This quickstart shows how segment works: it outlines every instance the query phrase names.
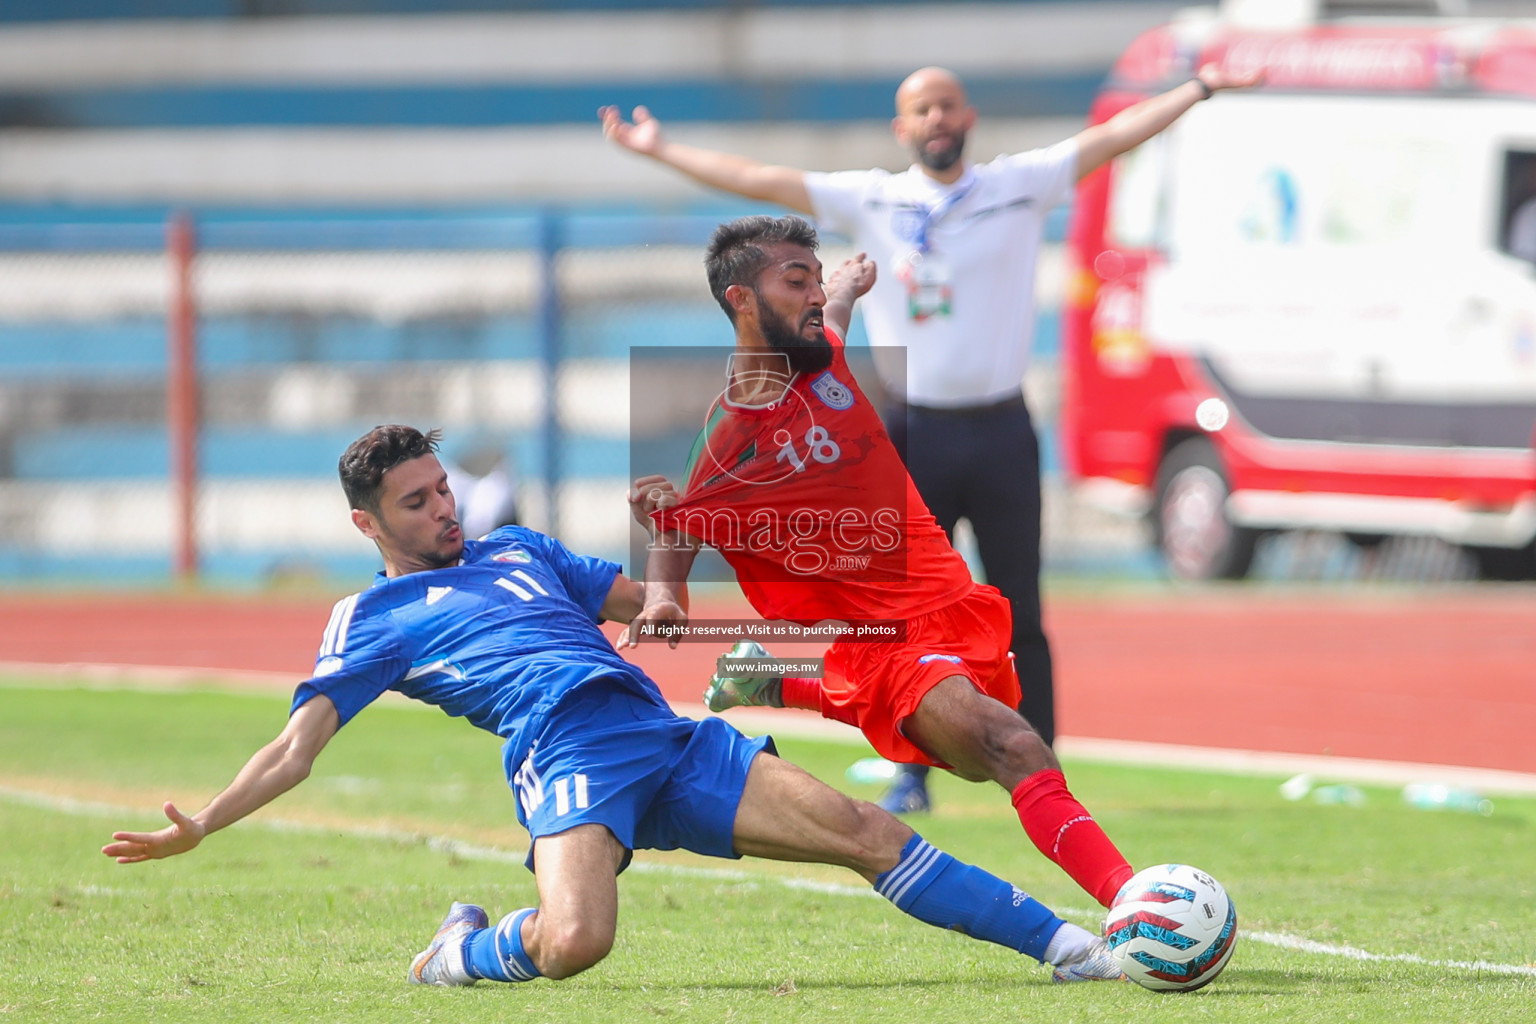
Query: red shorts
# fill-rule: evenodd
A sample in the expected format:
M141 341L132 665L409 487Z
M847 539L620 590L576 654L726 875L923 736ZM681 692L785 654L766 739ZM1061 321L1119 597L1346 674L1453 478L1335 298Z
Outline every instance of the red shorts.
M957 675L967 677L978 690L1015 709L1022 695L1010 652L1012 627L1010 605L994 587L979 584L970 595L930 613L907 620L905 643L854 643L838 640L827 650L822 688L823 716L856 724L881 756L896 762L946 767L913 745L901 732L902 723L914 713L923 697L942 680Z

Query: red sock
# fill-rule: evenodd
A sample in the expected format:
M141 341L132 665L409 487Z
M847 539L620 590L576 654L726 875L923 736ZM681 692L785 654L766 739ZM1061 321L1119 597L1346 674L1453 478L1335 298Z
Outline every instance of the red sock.
M1025 778L1013 791L1012 800L1025 830L1035 845L1102 905L1108 907L1119 889L1135 872L1083 806L1067 790L1063 774L1058 770L1042 770Z
M781 697L784 707L810 710L822 712L821 680L817 678L791 677L782 678Z
M784 677L782 681L781 696L784 707L805 709L815 711L827 718L857 727L857 723L852 714L839 707L824 703L821 678L794 677Z

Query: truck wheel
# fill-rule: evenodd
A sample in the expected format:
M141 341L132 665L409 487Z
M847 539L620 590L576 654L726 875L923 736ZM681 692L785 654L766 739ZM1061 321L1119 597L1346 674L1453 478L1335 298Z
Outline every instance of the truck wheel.
M1171 574L1181 580L1242 579L1250 569L1260 531L1232 524L1225 504L1231 490L1213 446L1203 438L1193 438L1177 444L1163 459L1158 471L1153 521L1155 537Z

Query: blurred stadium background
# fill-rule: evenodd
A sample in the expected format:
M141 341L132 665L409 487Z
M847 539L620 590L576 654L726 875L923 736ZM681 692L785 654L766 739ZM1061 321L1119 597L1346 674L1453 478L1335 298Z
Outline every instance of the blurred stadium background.
M628 561L631 525L620 495L635 464L687 441L697 424L646 390L672 353L729 339L702 280L701 246L717 222L756 209L712 194L605 143L594 115L600 103L649 104L678 138L808 168L905 165L888 132L892 91L913 67L942 63L965 75L983 117L971 154L982 157L1054 141L1076 132L1110 63L1131 39L1184 6L1160 0L912 0L7 0L0 0L0 684L22 711L0 795L26 826L19 865L0 885L20 940L0 1010L84 1004L230 1008L266 1005L201 959L162 955L183 921L146 884L197 902L213 888L228 903L228 858L128 889L62 814L160 794L168 767L183 788L225 776L233 717L197 702L100 723L120 740L81 759L77 707L126 709L97 688L286 690L307 672L331 600L364 584L378 554L350 527L333 466L344 445L373 424L395 420L447 429L446 454L475 473L500 465L516 476L520 517L582 549ZM1379 1019L1491 1019L1533 962L1495 909L1524 906L1511 879L1525 827L1536 782L1533 586L1166 586L1141 525L1078 506L1062 482L1055 440L1064 209L1056 212L1040 279L1035 363L1026 384L1046 453L1045 549L1064 756L1142 844L1192 844L1231 865L1273 941L1358 966L1358 984L1326 962L1248 961L1246 983L1264 1012L1296 994L1337 1007L1345 980ZM465 817L463 778L440 757L429 772L371 757L396 742L383 720L313 791L364 825L439 829L500 857L521 840ZM293 894L264 941L325 946L322 962L348 969L385 955L424 897L414 879L359 927L311 922L361 847L267 861L307 873L276 884L245 851L263 905ZM1264 540L1254 575L1267 580L1465 580L1473 569L1461 551L1424 538L1360 550L1336 535L1304 534ZM1411 827L1371 788L1373 818L1349 817L1370 788L1430 780L1497 796L1498 812L1415 825L1409 858L1370 830ZM633 654L678 706L694 708L715 648L649 644ZM1336 823L1285 812L1272 783L1242 789L1213 774L1168 787L1147 765L1297 777ZM102 960L99 921L129 904L154 908L150 932ZM965 798L943 790L931 828L979 841ZM282 954L254 957L243 940L236 951L291 1010L316 986L270 984ZM102 777L92 764L180 744L209 715L196 748ZM842 728L791 710L735 722L750 731ZM433 812L422 818L370 773L378 766L407 774ZM977 984L949 958L920 1002ZM801 1002L768 997L793 1015L839 989L803 980ZM651 1014L669 990L647 967L634 988ZM580 986L570 996L611 1016L618 957L596 1001ZM169 352L195 345L196 389L175 377ZM1530 13L1531 0L1468 0L1472 13ZM817 752L819 774L836 780L853 750ZM97 964L83 981L57 970L59 960ZM1132 763L1112 785L1093 761ZM195 444L177 444L195 396ZM193 469L197 486L183 495L177 471ZM338 935L363 953L337 959ZM462 868L453 846L428 851ZM735 1004L752 993L713 985Z
M630 472L630 346L718 344L725 327L703 284L699 248L716 222L753 209L710 193L603 142L594 115L601 103L649 104L677 138L811 169L905 165L888 131L893 88L913 67L936 62L961 72L983 117L971 149L980 158L1058 140L1078 130L1107 67L1129 41L1184 5L1160 0L813 3L791 0L12 0L0 5L0 583L151 583L196 570L205 582L245 585L289 578L355 580L377 564L372 547L349 528L332 468L343 445L374 423L398 420L447 429L447 455L480 472L498 463L516 477L522 521L560 534L576 547L624 558L630 528L619 498ZM1036 368L1026 383L1047 444L1047 565L1056 572L1156 573L1141 527L1070 505L1053 452L1060 261L1054 243L1042 276ZM1334 539L1310 537L1270 552L1270 573L1466 575L1457 552L1430 544L1362 557ZM167 352L177 325L191 326L198 372L196 444L179 448ZM183 517L176 466L195 467L197 485ZM683 436L697 425L662 418L651 429ZM1484 0L1472 12L1505 13L1521 5ZM181 224L187 258L178 263L172 224Z

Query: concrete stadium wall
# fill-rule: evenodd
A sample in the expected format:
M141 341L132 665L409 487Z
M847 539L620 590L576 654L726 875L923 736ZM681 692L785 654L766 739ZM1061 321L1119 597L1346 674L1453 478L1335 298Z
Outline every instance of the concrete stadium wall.
M702 190L603 142L595 125L597 105L648 103L688 141L812 169L904 165L888 129L893 89L904 75L923 64L948 65L971 80L984 119L972 146L979 158L1056 141L1080 127L1093 90L1115 56L1140 31L1167 20L1181 5L1160 0L1096 0L1076 3L878 4L714 9L16 24L0 25L0 201L347 202L456 202L638 198L669 201L701 196Z

